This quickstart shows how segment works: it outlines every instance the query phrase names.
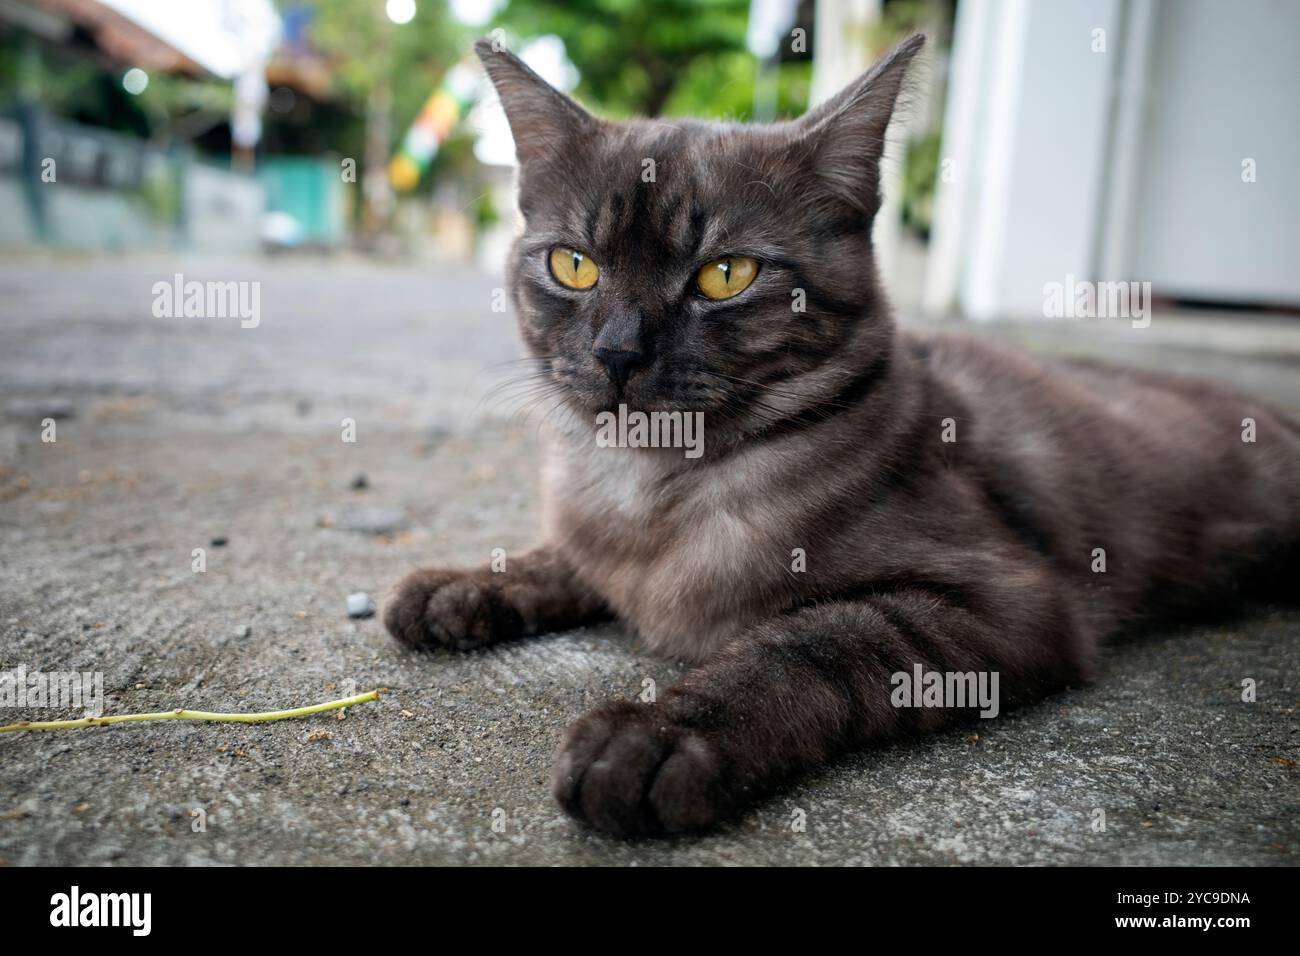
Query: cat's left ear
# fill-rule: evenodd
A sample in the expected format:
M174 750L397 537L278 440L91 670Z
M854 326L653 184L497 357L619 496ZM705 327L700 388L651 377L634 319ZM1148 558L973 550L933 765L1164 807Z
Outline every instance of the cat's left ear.
M879 207L879 163L885 147L885 135L909 66L925 44L924 34L915 34L893 48L867 72L837 94L798 120L800 146L810 151L816 174L834 195L870 217Z
M484 38L475 44L475 51L485 67L502 103L515 143L517 157L521 165L551 157L562 157L575 140L596 130L599 122L571 99L548 84L517 57Z

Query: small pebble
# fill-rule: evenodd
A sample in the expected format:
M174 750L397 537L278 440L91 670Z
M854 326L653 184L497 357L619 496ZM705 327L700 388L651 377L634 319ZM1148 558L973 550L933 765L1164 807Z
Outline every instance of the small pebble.
M423 450L426 454L434 452L442 446L451 436L450 430L441 426L435 426L428 431L426 440Z
M245 638L251 634L251 628L247 625L240 625L236 628L235 633L236 637Z
M347 608L349 616L353 618L367 618L373 615L375 611L375 603L366 592L357 592L347 595Z

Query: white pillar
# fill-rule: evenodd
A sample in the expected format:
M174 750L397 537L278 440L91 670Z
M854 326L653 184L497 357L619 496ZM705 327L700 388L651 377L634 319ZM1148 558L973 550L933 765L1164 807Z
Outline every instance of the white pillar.
M1041 316L1045 283L1092 277L1102 219L1113 113L1111 98L1121 45L1120 0L1055 0L1051 4L1021 0L965 0L960 4L941 158L954 159L952 183L942 183L936 208L926 305L936 312L947 311L955 296L963 314L972 319Z
M881 19L881 0L817 0L814 24L814 63L809 108L818 105L852 82L872 65L874 52L868 45L869 29ZM900 223L905 130L904 123L895 122L891 125L880 167L882 203L873 228L873 245L877 264L888 286L894 270L901 233Z

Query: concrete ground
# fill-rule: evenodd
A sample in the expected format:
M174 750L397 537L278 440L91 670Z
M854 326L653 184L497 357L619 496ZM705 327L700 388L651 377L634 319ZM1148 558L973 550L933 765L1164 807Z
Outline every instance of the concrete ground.
M482 401L496 365L516 357L509 317L492 311L492 277L334 262L49 261L29 258L0 261L0 670L103 672L106 714L164 709L268 710L322 701L378 686L391 689L380 702L329 715L259 726L169 723L0 736L0 860L10 864L1202 864L1297 864L1300 839L1300 612L1263 607L1241 620L1159 633L1109 649L1102 680L1031 708L914 743L864 752L809 777L715 833L661 842L623 843L581 830L552 804L547 785L552 749L566 723L601 700L677 679L679 667L641 655L614 625L463 655L414 655L398 649L374 619L350 621L344 599L354 590L375 594L416 564L470 564L527 546L536 532L535 427L514 401ZM1149 330L1037 324L983 330L1030 346L1213 374L1300 408L1300 342L1294 329L1230 319L1157 319ZM152 285L179 270L189 279L261 280L261 324L244 330L236 319L154 318ZM0 722L79 715L68 711L0 708ZM341 441L341 419L356 421L356 442ZM1257 702L1241 701L1243 679L1257 682ZM42 419L55 418L55 442L41 441ZM205 549L206 572L192 570L194 548Z

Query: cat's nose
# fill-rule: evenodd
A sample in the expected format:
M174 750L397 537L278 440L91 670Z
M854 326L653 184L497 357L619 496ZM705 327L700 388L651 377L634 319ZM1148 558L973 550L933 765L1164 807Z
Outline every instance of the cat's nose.
M645 363L645 357L641 351L600 348L593 349L593 355L603 365L611 382L620 390L624 387L633 370Z

